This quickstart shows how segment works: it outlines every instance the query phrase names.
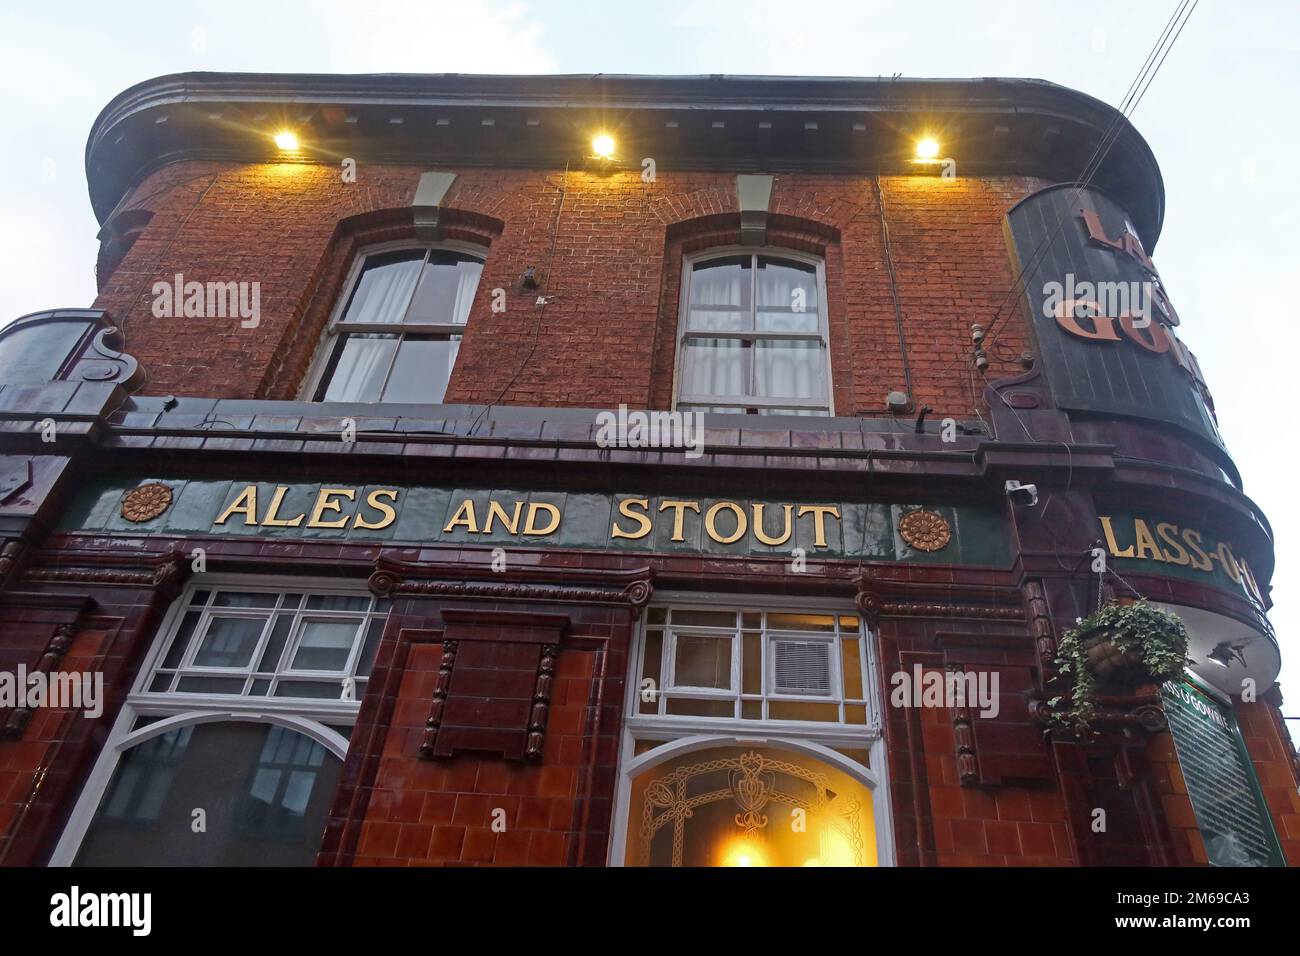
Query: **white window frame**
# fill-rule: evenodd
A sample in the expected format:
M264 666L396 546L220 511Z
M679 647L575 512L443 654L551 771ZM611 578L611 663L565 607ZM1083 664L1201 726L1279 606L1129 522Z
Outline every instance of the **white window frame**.
M312 362L298 397L300 401L316 402L315 396L322 384L340 333L377 333L381 334L410 333L418 335L464 335L469 325L468 321L462 325L439 323L343 323L343 317L367 259L373 255L406 250L423 250L427 256L429 252L444 251L465 254L482 260L486 268L488 249L484 246L461 241L426 243L407 240L397 240L363 247L355 253L345 282L331 312L330 318L318 341Z
M675 366L672 403L673 410L693 410L694 406L724 406L734 404L721 396L681 394L685 356L685 339L690 338L768 340L818 341L822 347L824 360L825 402L806 399L759 399L748 404L745 408L800 409L814 410L817 415L833 416L835 412L829 334L829 307L826 289L824 258L782 247L725 246L712 248L683 256L680 284ZM754 256L751 272L751 302L757 310L757 257L765 257L789 260L815 266L819 303L819 324L818 333L709 331L698 330L688 331L691 286L695 266L709 260L733 257L739 255ZM736 409L735 414L749 414Z
M679 629L664 627L664 648L666 659L661 667L661 674L666 671L668 678L664 683L664 689L680 696L699 696L708 698L737 695L740 689L740 662L739 645L733 636L724 635L721 630L708 627L684 627ZM677 642L682 637L702 637L720 640L726 637L730 640L729 683L726 688L720 688L678 683L676 674Z
M632 783L637 776L656 765L689 752L732 746L785 748L810 755L851 776L872 792L878 867L896 865L881 694L874 631L868 628L857 609L833 599L757 597L738 593L690 593L659 592L650 606L705 610L734 609L792 613L817 613L859 617L863 635L861 658L868 715L865 724L639 714L641 672L649 614L644 612L632 644L620 746L620 770L617 778L608 859L611 866L625 866ZM868 750L869 768L839 752L835 748ZM659 746L639 755L634 752L639 741L659 742ZM826 701L825 697L796 697L781 694L771 699ZM664 639L662 653L668 653L668 640ZM764 676L764 695L769 697Z
M746 693L743 686L742 635L756 629L743 627L732 628L704 625L674 625L670 621L662 625L649 623L649 612L643 615L637 647L635 682L642 680L640 668L648 630L662 631L658 714L640 714L639 701L635 714L639 721L658 717L677 722L684 717L667 713L666 700L671 697L734 702L737 713L746 702L760 702L765 716L770 702L803 702L836 704L842 719L838 722L776 721L764 716L764 724L778 723L795 727L848 726L858 728L879 723L880 703L873 678L872 635L857 610L846 610L834 603L819 608L801 601L792 606L780 601L756 601L744 595L720 595L717 602L700 604L692 597L677 601L656 601L651 607L710 611L719 609L779 613L831 613L858 618L861 635L859 661L863 698L844 697L843 671L839 643L845 635L837 628L835 632L800 631L760 625L758 629L763 666L761 687L757 694ZM775 688L774 640L826 643L832 647L829 657L832 694L778 693ZM676 677L678 636L731 638L730 683L724 688L679 684ZM845 724L845 707L866 705L867 724ZM726 722L745 719L738 717L698 718Z
M50 860L50 866L71 866L117 769L122 755L143 742L184 726L224 722L250 722L283 726L315 741L341 760L345 758L350 741L332 727L355 725L361 700L290 697L247 697L228 694L181 692L150 693L146 690L182 623L194 590L230 590L278 593L291 592L326 593L350 596L371 596L365 582L342 582L333 578L253 575L195 574L167 611L109 735L79 795ZM133 730L140 717L162 718ZM188 659L197 643L185 652Z

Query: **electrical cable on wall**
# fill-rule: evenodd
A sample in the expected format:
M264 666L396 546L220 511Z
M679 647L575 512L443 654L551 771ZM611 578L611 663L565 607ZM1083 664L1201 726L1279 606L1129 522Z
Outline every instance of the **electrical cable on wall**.
M903 369L905 391L909 401L913 401L913 389L908 352L905 335L901 304L893 258L884 198L879 173L873 176L882 234L883 252L889 282Z
M537 317L529 350L518 367L510 380L492 402L486 405L475 419L468 432L470 436L474 435L480 423L489 413L494 406L500 403L517 382L524 369L531 360L539 343L545 308L552 296L539 295L536 301ZM549 282L559 227L567 194L567 178L570 163L566 161L560 190L559 201L551 231L543 282Z
M1076 183L1074 193L1067 207L1072 206L1085 189L1089 188L1106 157L1123 131L1124 126L1136 110L1200 0L1181 0L1151 51L1108 127L1084 166ZM1063 212L1058 215L1054 230L1039 243L1023 267L996 311L987 331L990 348L995 343L1000 330L999 323L1009 302L1023 289L1024 278L1040 263L1067 220ZM1165 41L1181 15L1181 21L1166 46ZM1164 50L1152 68L1153 60L1163 45Z

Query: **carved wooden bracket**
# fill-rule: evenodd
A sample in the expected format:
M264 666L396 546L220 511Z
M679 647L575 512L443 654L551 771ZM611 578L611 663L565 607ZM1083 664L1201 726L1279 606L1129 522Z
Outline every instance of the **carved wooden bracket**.
M19 537L6 540L0 552L0 589L7 587L10 583L17 580L19 570L28 551L27 545Z
M638 617L653 594L652 570L648 567L625 571L592 571L587 569L522 567L496 573L487 564L480 568L459 564L403 562L381 554L368 581L371 592L384 598L396 595L433 598L476 598L544 602L624 604Z
M1148 733L1158 733L1167 729L1167 720L1161 699L1158 694L1137 694L1128 696L1095 696L1095 713L1090 723L1095 731L1093 738L1105 733L1120 733L1131 730L1138 730ZM1029 710L1034 719L1045 726L1049 726L1054 711L1045 699L1034 697L1029 700Z
M566 615L449 608L442 611L444 623L443 652L420 753L423 758L448 757L459 751L496 752L506 759L540 761L543 753L556 662L571 619Z
M54 672L70 648L87 614L94 608L94 602L86 596L53 594L19 591L8 591L4 600L10 608L25 608L30 623L47 626L51 635L36 663L27 669L28 676L39 673L49 676ZM0 738L15 739L21 736L33 714L30 707L14 707L2 715L3 722L0 726Z
M953 710L953 723L957 765L959 782L965 787L979 783L981 779L979 769L975 731L969 701L961 700ZM947 670L954 671L959 669L952 665L948 665Z
M37 665L28 674L28 678L38 673L47 677L55 672L56 668L71 647L78 630L74 623L56 625L54 634L48 643ZM10 712L4 724L3 735L9 739L19 738L34 714L30 706L23 705L14 707Z
M154 588L165 601L173 600L181 591L192 568L184 552L178 548L174 548L161 555L137 557L116 554L98 555L78 555L76 567L42 566L29 568L23 576L24 581L39 581L122 584Z
M880 618L970 618L978 620L1024 620L1024 610L1019 607L961 604L938 604L928 601L884 601L876 592L860 591L854 596L854 602L869 626L874 627L880 622Z
M1040 661L1046 667L1054 664L1057 649L1052 622L1042 582L1035 580L1025 582L1025 592L1026 610L1032 635L1035 641Z
M1025 619L1024 598L1020 588L1012 586L990 586L920 583L896 579L868 566L863 568L853 579L856 590L855 604L869 624L874 626L881 617L921 617L1007 621L1021 621Z

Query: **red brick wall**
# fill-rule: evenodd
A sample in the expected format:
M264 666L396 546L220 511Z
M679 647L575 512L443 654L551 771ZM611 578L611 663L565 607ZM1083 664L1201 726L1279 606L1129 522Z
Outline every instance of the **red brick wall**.
M0 739L0 865L37 865L45 862L114 720L138 666L140 655L154 638L159 612L168 603L155 601L156 591L137 587L92 587L94 614L82 619L70 648L54 668L57 673L103 674L103 714L97 719L86 718L79 710L37 707L18 738ZM0 607L0 668L13 673L22 662L31 672L55 635L54 619L68 620L65 591L49 590L51 605L64 604L57 611L12 605ZM0 725L10 714L0 708Z
M910 708L904 716L890 712L890 774L901 865L978 866L1069 866L1075 863L1063 797L1054 780L1043 786L1005 785L993 788L961 785L952 709L931 706ZM913 859L907 833L916 828L930 831L917 841L933 847L931 859ZM920 735L901 731L901 719L915 723ZM900 826L916 807L921 816ZM927 666L926 671L942 674L942 669Z
M1167 730L1150 736L1147 747L1147 756L1150 763L1152 786L1159 799L1169 833L1172 852L1178 865L1208 865L1208 858L1178 758L1172 735Z
M945 866L1067 866L1075 863L1068 833L1065 806L1056 788L1006 786L992 790L959 785L952 711L946 708L921 708L929 805L932 816L937 865Z
M1242 733L1288 864L1294 866L1300 865L1300 780L1297 774L1295 749L1278 708L1268 701L1257 701L1250 703L1237 703L1235 710Z
M734 243L737 219L734 174L659 172L656 183L642 183L638 171L599 175L587 171L461 170L443 206L498 223L447 401L561 406L665 406L671 397L680 258L669 232L700 217L715 217ZM355 184L343 183L336 167L289 164L239 165L189 161L160 169L137 188L126 208L150 210L152 218L106 282L96 301L127 328L127 347L149 374L145 393L241 397L292 397L300 386L318 334L342 288L352 250L343 220L409 206L421 168L360 166ZM1045 183L1027 178L961 179L891 177L881 180L917 403L931 404L937 414L970 414L981 384L970 381L970 324L988 322L1014 279L1001 224L1007 208ZM842 415L882 411L885 392L904 386L897 330L884 259L879 205L870 176L778 174L772 200L773 243L791 245L800 233L818 233L826 256L836 408ZM170 281L178 271L189 281L258 281L261 288L261 325L243 330L237 319L155 318L151 311L154 281ZM1024 346L1024 324L1016 312L1000 338L990 375L1017 372L1010 359ZM542 273L542 289L522 291L518 278L530 264ZM491 312L493 288L507 290L507 311ZM384 237L411 236L409 224L392 226ZM538 293L553 297L543 309L535 306Z
M354 865L564 865L577 835L573 828L580 772L584 766L583 713L590 690L592 654L570 651L561 654L557 662L556 684L542 764L506 762L498 757L461 754L446 760L423 760L417 756L441 654L440 644L412 647L360 835Z
M559 643L540 760L507 760L498 752L459 747L449 756L421 756L442 659L444 619L459 604L420 600L396 602L350 744L343 777L318 860L321 865L605 865L608 849L632 615L630 610L596 606L562 605L573 627ZM468 660L468 639L457 639L460 647L452 670L462 672ZM452 675L448 700L454 703L465 687ZM508 718L483 712L485 724ZM492 723L508 733L516 728ZM481 613L494 609L474 604Z
M79 712L69 708L39 707L34 710L19 739L0 741L0 859L6 859L10 841L18 828L35 825L36 821L29 818L38 782L51 769L64 770L55 760L60 744L68 738L71 725L79 718ZM69 649L55 669L55 673L76 674L94 674L99 668L101 652L110 642L111 635L106 631L84 630L77 635ZM9 715L9 710L0 710L0 725ZM32 629L38 632L50 629Z

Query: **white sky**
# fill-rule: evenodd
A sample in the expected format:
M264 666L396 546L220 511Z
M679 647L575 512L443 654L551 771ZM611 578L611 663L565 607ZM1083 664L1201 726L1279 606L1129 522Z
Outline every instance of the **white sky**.
M1016 2L819 0L556 2L515 3L490 0L326 2L98 2L7 4L0 14L0 95L3 101L0 255L0 323L41 308L89 306L95 295L96 224L88 203L83 164L85 141L96 114L115 94L143 79L180 71L573 73L1012 76L1046 78L1118 105L1175 5L1174 0ZM1278 539L1273 618L1284 653L1283 689L1292 688L1285 713L1300 717L1300 650L1290 650L1300 628L1300 523L1290 505L1299 466L1294 415L1300 412L1299 340L1286 291L1300 266L1295 165L1300 151L1294 96L1300 85L1300 4L1286 0L1202 0L1133 119L1155 152L1165 177L1168 211L1155 259L1183 322L1183 338L1197 354L1215 396L1222 430L1245 479L1246 492L1266 511Z

